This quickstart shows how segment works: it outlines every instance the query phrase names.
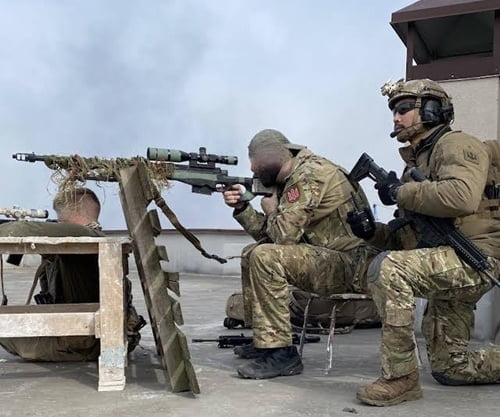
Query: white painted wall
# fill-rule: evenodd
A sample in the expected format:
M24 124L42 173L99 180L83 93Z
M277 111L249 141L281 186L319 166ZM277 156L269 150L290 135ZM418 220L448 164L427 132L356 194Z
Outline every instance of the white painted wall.
M452 127L457 130L462 130L477 137L482 140L491 139L498 139L500 136L499 128L500 112L499 100L500 92L500 77L496 76L488 76L479 78L441 81L440 84L452 98L455 112L455 121Z
M462 130L482 140L500 138L500 105L499 101L500 93L500 77L495 76L443 81L441 85L452 98L455 112L455 121L452 126L455 130ZM496 343L500 343L500 289L496 288L484 295L477 306L474 337L483 340L489 340L496 339ZM417 305L417 331L419 331L425 302L420 299Z

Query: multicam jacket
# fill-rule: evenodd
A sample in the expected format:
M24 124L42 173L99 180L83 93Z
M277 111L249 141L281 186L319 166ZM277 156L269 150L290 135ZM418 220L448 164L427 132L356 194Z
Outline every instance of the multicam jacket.
M452 218L456 226L488 255L500 259L500 221L499 200L489 200L484 192L490 164L490 159L484 144L477 139L460 131L441 130L442 126L432 130L430 135L420 143L416 150L410 147L401 148L400 153L406 164L402 179L404 183L399 189L397 197L398 208L438 218ZM408 173L412 167L417 167L430 181L414 182ZM408 248L408 242L403 242L403 247Z
M344 170L326 159L316 155L307 149L303 149L294 158L292 171L278 192L279 205L276 211L268 216L258 212L253 207L248 206L242 211L235 210L234 217L256 241L266 240L283 245L305 243L341 251L346 251L366 244L355 236L346 222L346 213L354 209L352 197L354 193L359 204L363 206L369 205L361 188L355 189L348 179Z

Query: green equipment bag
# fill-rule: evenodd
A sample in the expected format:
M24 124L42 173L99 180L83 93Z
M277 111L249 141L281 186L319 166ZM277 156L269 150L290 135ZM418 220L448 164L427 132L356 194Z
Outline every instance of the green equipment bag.
M332 308L336 305L335 315L336 319L335 325L336 329L344 328L347 330L342 333L347 333L355 327L359 328L380 327L381 321L375 304L372 299L360 299L330 300L326 297L314 297L309 307L307 326L311 332L328 333L330 327ZM308 301L310 297L310 293L300 290L292 290L290 294L290 312L292 327L301 328L304 322L304 312Z
M336 327L340 328L357 327L361 328L370 327L380 327L381 324L380 317L372 299L332 301L322 297L315 298L310 304L308 322L308 326L321 334L323 329L328 332L330 325L330 317L334 303L337 303L336 312ZM223 322L224 326L229 329L240 327L245 327L244 322L244 317L243 296L241 292L237 292L229 296L226 305L226 317ZM303 325L304 317L304 313L310 293L296 289L290 290L290 318L292 327L298 328Z

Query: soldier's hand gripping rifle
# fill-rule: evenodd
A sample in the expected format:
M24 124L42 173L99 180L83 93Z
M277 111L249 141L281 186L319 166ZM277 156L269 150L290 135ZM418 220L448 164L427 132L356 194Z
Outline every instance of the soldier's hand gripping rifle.
M500 282L491 272L491 266L486 255L482 251L479 247L463 234L460 230L456 228L451 219L447 218L438 218L404 210L404 215L412 221L419 232L419 236L426 240L419 242L419 247L436 247L441 245L450 246L454 249L458 257L478 272L482 272L494 285L500 287ZM365 153L363 153L349 174L349 178L353 181L358 182L365 178L370 178L378 184L387 182L389 173L375 163L373 159ZM416 168L412 168L409 173L414 181L421 182L427 180L421 171Z

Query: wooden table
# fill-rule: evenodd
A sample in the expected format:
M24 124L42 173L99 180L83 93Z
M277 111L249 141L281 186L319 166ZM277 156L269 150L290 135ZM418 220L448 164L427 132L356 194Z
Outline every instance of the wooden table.
M127 340L125 330L123 274L123 253L131 252L131 243L129 239L123 238L93 237L0 237L0 253L19 254L98 254L99 272L99 290L100 298L99 303L27 305L23 306L0 306L0 337L72 336L93 335L100 340L100 354L98 362L98 391L109 391L122 390L125 385L125 372L127 349Z

